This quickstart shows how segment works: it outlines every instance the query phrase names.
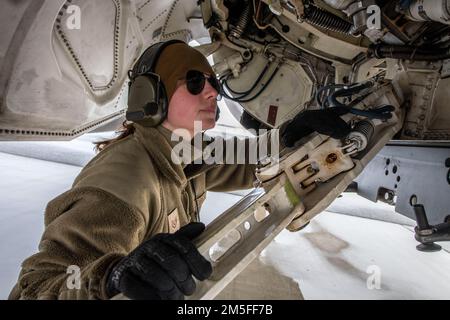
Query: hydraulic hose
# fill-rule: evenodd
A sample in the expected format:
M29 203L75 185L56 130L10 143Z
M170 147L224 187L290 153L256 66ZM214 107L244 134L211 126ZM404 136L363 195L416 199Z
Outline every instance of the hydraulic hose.
M381 44L376 44L378 45L370 46L368 52L369 56L379 58L377 59L389 58L406 60L423 61L433 61L444 60L450 58L450 48L444 48L430 49L411 46L397 46Z

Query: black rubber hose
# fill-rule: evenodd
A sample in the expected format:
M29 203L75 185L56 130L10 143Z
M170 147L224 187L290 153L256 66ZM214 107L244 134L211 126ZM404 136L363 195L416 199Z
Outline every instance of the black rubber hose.
M225 97L231 100L236 102L243 103L249 102L254 100L258 97L259 97L261 93L265 90L272 81L275 76L278 72L280 67L280 64L279 63L274 71L270 77L264 85L254 96L249 98L243 99L245 96L236 97L232 97L229 95L224 91L223 94Z
M330 107L345 106L347 105L340 103L337 99L337 98L350 96L355 94L365 89L369 88L373 86L373 82L369 81L367 81L367 82L359 84L353 85L345 89L342 89L334 92L328 96L328 102Z
M262 71L250 89L247 90L242 92L236 91L230 88L230 87L228 84L228 78L223 81L223 85L227 88L227 90L236 95L237 95L236 99L239 99L244 98L250 94L256 87L267 72L269 68L270 64L269 62Z
M369 56L379 58L377 59L389 58L406 60L423 61L435 61L442 60L450 58L450 48L441 48L433 49L423 48L411 46L397 46L389 45L380 44L369 47L368 52Z
M350 113L360 116L362 116L366 117L370 119L377 119L386 120L392 118L392 112L395 111L395 107L394 107L390 105L386 105L376 109L363 110L354 108L350 108Z
M278 65L266 83L260 90L258 93L257 93L252 97L244 100L240 99L239 100L238 102L243 103L249 102L254 100L258 97L259 97L261 93L265 90L272 81L274 77L275 77L279 70L279 65Z
M321 95L322 95L324 91L332 90L336 91L335 90L345 87L345 85L343 84L330 84L328 85L323 86L318 90L317 91L315 97L316 102L320 107L325 108L324 102L321 99Z
M377 119L386 120L392 118L392 112L396 109L392 106L388 105L375 109L363 110L351 107L357 102L353 101L348 105L341 103L336 98L351 96L365 89L372 87L374 84L371 80L363 83L352 85L347 88L339 90L329 95L328 100L329 106L332 108L347 108L350 113L360 116L366 117L370 119ZM360 99L354 99L359 101Z

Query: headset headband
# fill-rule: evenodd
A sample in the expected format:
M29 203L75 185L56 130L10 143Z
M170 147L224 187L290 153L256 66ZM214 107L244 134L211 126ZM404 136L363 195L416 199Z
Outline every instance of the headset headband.
M132 71L134 77L147 73L155 73L155 69L157 62L163 51L166 47L172 44L177 43L184 43L183 41L177 40L172 40L164 42L160 42L153 45L146 49L139 59Z

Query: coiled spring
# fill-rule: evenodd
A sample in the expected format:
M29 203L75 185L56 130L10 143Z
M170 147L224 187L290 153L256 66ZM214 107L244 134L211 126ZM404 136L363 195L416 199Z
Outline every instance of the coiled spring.
M374 126L371 121L367 120L362 120L357 123L356 124L353 130L354 131L359 132L365 136L368 142L369 141L370 141L373 135L374 131Z
M305 21L313 25L332 31L346 34L350 34L351 28L352 28L352 24L345 20L328 12L313 6L310 6L305 12Z
M242 13L236 26L232 27L230 31L231 35L235 38L240 38L247 27L248 26L251 19L251 13L252 15L250 3L249 5L247 5Z

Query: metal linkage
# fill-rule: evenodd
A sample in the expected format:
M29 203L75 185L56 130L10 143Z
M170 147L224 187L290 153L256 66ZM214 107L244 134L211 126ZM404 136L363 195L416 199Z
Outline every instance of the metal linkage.
M415 238L420 244L416 246L417 250L425 252L433 252L442 250L440 246L434 243L436 242L443 241L450 241L450 216L448 216L443 223L436 225L431 225L429 224L424 206L421 204L417 204L417 198L412 197L410 201L415 213L417 225L415 228Z

